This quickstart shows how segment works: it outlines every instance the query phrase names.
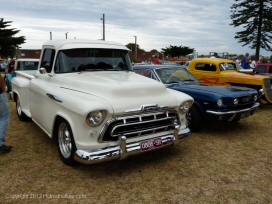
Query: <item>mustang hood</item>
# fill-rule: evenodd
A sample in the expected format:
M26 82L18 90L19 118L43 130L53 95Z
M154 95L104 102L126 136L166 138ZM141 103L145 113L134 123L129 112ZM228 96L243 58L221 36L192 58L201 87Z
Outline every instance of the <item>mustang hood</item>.
M127 72L117 71L113 72L107 71L100 72L88 72L76 73L70 74L65 76L62 81L61 88L72 90L88 94L99 97L109 102L115 112L117 112L125 110L138 109L144 104L150 104L154 103L159 105L160 106L166 106L175 107L181 104L177 104L176 100L173 94L170 93L163 84L152 79L147 78L134 73L135 72Z
M181 91L190 95L191 94L193 93L201 95L207 93L219 96L221 97L226 96L239 97L248 95L253 94L257 94L257 91L253 89L244 87L231 86L227 86L221 85L221 86L202 84L187 85L183 84L176 84L174 85L170 85L169 88L170 88Z

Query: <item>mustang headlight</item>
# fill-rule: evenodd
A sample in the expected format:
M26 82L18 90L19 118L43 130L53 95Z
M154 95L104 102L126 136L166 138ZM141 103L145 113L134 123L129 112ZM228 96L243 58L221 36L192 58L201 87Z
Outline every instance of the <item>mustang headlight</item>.
M194 101L184 101L181 105L179 111L180 109L181 113L187 113L192 105L192 102Z
M236 105L238 104L239 100L240 99L236 98L233 100L233 104Z
M217 102L217 106L220 107L223 105L223 100L221 99L220 98Z
M94 111L88 114L86 118L86 122L89 126L96 127L100 125L104 120L106 117L106 113L108 113L104 110L96 110L98 111Z

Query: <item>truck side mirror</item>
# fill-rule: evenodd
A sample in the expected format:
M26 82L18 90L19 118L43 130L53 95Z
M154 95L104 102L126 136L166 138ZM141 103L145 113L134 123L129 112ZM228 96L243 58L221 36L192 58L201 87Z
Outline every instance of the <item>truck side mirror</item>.
M43 67L39 69L40 74L46 74L47 72L45 68Z

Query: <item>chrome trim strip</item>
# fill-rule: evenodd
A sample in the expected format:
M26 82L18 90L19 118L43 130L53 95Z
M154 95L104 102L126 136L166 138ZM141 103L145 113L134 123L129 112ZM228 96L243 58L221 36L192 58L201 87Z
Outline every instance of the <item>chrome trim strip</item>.
M146 140L140 140L135 142L127 143L126 138L127 137L124 136L120 137L117 145L109 147L103 148L98 149L93 151L79 150L75 151L74 158L77 162L85 164L91 164L109 161L112 160L120 160L125 159L129 156L130 156L142 153L140 145L140 142ZM149 150L147 151L151 151L174 144L178 142L178 140L184 140L190 136L190 129L188 128L181 130L177 129L181 126L176 125L175 130L173 135L171 134L164 135L159 137L155 137L151 139L157 138L161 138L162 140L162 147L157 148L155 149Z
M217 111L213 111L207 110L206 112L210 114L219 115L235 114L248 111L251 111L258 108L260 104L259 103L255 103L251 108L241 109L243 110L231 111L225 112Z

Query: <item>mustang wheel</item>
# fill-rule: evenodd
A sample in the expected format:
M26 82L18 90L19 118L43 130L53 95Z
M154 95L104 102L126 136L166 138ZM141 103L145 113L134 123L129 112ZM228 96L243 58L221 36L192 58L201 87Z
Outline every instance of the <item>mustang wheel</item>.
M19 97L18 95L16 98L16 110L18 118L22 121L27 121L31 119L22 111L22 110Z
M188 113L186 115L186 123L187 127L189 127L192 132L196 132L200 130L203 122L203 118L200 111L197 107L193 105L190 109Z
M75 142L74 141L73 134L71 128L69 124L66 120L62 119L61 118L58 122L56 131L58 150L60 156L62 161L67 165L72 166L76 165L77 163L74 158L74 154L76 150Z

